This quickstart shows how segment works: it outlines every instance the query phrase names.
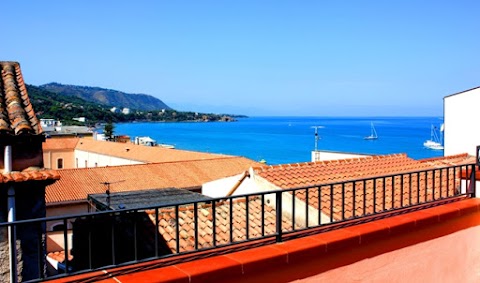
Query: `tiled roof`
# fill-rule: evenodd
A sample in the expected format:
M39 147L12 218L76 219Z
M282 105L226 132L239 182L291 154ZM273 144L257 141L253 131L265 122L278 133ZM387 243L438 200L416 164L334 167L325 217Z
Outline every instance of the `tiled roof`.
M437 168L471 163L471 158L465 154L419 161L413 160L402 154L379 156L293 165L272 166L257 170L259 175L280 187L284 189L304 187L318 185L308 190L308 205L318 210L319 202L323 213L333 220L339 220L400 207L407 204L414 204L453 195L459 187L459 175L462 170L441 170ZM375 180L348 182L336 185L326 185L333 183L403 173L419 171L430 169L437 169L435 174L431 171L427 174L408 174L385 178L374 178ZM302 189L295 192L296 197L304 202L307 198L307 190Z
M19 63L15 62L8 62L0 61L0 134L17 135L33 134L36 135L40 134L42 131L39 121L36 116L28 96L26 87L24 82Z
M247 202L244 198L243 200L233 200L232 205L232 215L230 215L230 201L226 201L221 203L216 202L215 207L215 232L214 230L212 204L199 205L197 209L198 221L198 229L197 236L198 248L206 248L214 246L214 231L215 233L215 246L218 246L230 243L230 229L233 243L247 240ZM194 206L179 207L179 214L177 218L174 209L164 209L159 212L159 231L162 236L173 253L177 252L176 243L177 236L176 227L178 220L179 238L179 252L191 251L195 249ZM253 239L262 237L262 203L260 198L256 197L250 197L248 203L248 239ZM263 236L274 235L276 230L275 217L276 213L275 209L264 203L263 208ZM284 216L282 226L284 230L291 229L292 223ZM151 219L155 224L155 214L149 213ZM233 220L233 225L230 227L230 216Z
M320 189L320 201L323 214L336 220L341 220L370 214L389 210L395 208L400 208L412 204L412 205L440 199L442 197L452 196L457 193L460 185L460 179L458 178L460 171L455 172L451 170L449 172L443 171L436 171L437 176L433 176L432 172L425 174L404 175L400 175L394 178L390 177L386 178L377 178L364 182L360 181L354 182L348 182L343 185L324 186L308 189L308 204L318 210L318 195ZM306 190L298 190L295 194L298 199L306 201ZM331 202L333 194L333 207ZM355 190L355 196L352 195Z
M113 156L146 163L165 162L207 159L213 159L227 157L228 155L215 154L191 151L172 149L157 147L151 147L129 143L122 143L99 141L88 139L81 139L76 146L76 150L80 150L109 156Z
M264 167L257 170L258 175L266 179L281 188L285 189L299 187L309 186L340 181L350 180L390 174L424 169L429 167L429 165L421 163L413 159L409 158L404 154L395 154L391 155L374 156L327 161L280 165Z
M60 263L63 263L65 259L65 251L63 250L61 251L51 252L47 254L48 257ZM73 258L73 257L70 253L68 257L69 259L70 262Z
M0 183L19 182L34 181L57 180L60 178L58 171L51 170L35 169L28 169L21 172L15 171L8 173L0 173Z
M112 192L120 192L160 188L199 188L203 183L238 174L246 170L252 166L259 166L260 164L254 161L241 157L225 157L213 159L159 163L105 167L71 169L58 170L61 180L46 187L46 203L64 202L80 200L86 200L88 194L105 193L105 185L101 182L111 182L110 188Z
M44 151L53 150L69 150L73 151L75 148L77 144L80 139L78 138L48 138L42 145L42 147Z
M460 154L442 157L431 158L423 159L419 160L419 162L427 164L432 167L441 167L458 165L469 164L475 163L476 159L476 157L468 155L467 153L462 153L464 154Z

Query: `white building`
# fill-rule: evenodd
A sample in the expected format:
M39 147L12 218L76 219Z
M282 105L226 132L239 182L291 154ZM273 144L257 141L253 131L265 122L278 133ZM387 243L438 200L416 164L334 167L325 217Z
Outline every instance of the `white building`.
M71 119L76 121L85 123L86 122L86 118L84 117L76 117L78 118L73 118Z
M476 126L479 110L477 109L480 105L480 87L471 89L444 97L444 155L453 155L467 152L469 154L475 156L476 154L476 146L480 144L480 132Z
M62 124L61 123L59 120L51 119L40 119L40 123L42 128L44 132L47 132L60 131L61 129Z
M130 114L130 109L128 108L123 108L122 111L122 113L126 115Z

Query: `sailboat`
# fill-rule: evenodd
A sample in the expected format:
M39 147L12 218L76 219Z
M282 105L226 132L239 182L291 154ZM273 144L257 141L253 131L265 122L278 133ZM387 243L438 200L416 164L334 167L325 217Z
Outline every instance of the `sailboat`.
M373 124L373 121L371 124L371 135L367 136L364 137L365 140L373 140L378 139L378 137L377 133Z
M441 141L441 135L440 133L440 138L436 131L436 127L432 125L431 128L431 136L430 140L426 140L423 145L427 148L435 150L443 150L444 148ZM442 127L443 129L443 124Z

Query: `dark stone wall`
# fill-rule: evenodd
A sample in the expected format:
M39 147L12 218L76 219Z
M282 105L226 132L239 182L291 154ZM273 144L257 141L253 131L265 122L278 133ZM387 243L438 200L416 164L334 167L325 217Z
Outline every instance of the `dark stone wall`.
M38 278L44 274L45 270L45 223L27 224L20 225L16 228L17 242L17 247L18 271L19 281L23 281ZM8 185L15 185L16 205L16 220L23 220L35 218L42 218L46 216L45 195L45 183L41 181L30 182L26 182L11 184L0 184L0 222L6 222L8 214L7 207L8 199L7 197ZM9 282L9 248L7 228L0 228L0 282Z
M16 145L12 146L12 171L22 171L29 167L36 167L43 168L43 151L41 142L40 144L21 143ZM2 145L0 148L0 168L4 168L4 148Z

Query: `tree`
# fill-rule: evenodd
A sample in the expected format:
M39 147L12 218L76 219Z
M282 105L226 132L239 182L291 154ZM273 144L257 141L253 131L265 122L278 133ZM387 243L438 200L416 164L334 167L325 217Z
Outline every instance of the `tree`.
M105 136L107 141L111 141L113 140L114 132L114 124L113 126L112 122L109 122L105 124L104 129L104 134Z

